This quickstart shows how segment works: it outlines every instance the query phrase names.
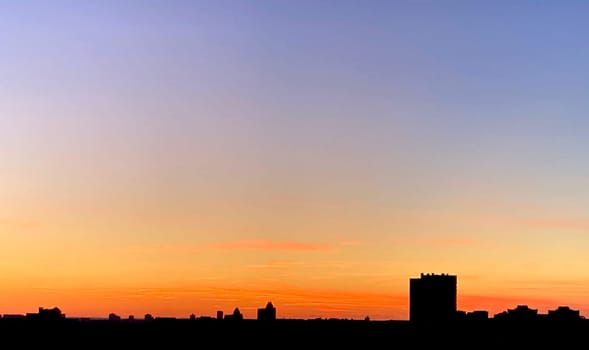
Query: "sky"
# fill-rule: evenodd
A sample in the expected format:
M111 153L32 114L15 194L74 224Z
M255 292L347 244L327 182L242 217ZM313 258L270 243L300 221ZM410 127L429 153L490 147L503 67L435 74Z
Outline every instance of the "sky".
M425 272L457 274L459 310L488 310L491 315L523 303L544 313L565 304L589 317L589 137L589 45L588 3L584 1L225 1L135 0L115 1L23 1L0 1L0 314L34 312L40 307L58 307L69 316L104 317L108 315L209 316L238 307L246 318L255 318L257 309L272 300L279 318L339 318L408 319L408 280Z

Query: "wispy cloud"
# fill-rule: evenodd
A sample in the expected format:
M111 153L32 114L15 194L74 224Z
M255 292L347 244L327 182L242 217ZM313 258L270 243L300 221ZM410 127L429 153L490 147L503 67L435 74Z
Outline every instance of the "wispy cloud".
M427 238L416 238L414 239L403 239L400 243L412 245L420 245L443 246L458 246L467 247L480 246L485 244L484 242L476 240L468 239L449 239Z
M245 265L246 268L257 270L266 269L285 269L296 268L308 265L308 263L303 261L292 261L278 260L274 260L266 263L253 264Z
M218 250L253 250L276 251L327 251L334 248L328 244L291 241L253 240L239 240L235 241L232 241L210 244L206 248Z
M577 218L568 218L546 217L498 217L496 218L491 218L492 221L499 222L504 224L513 225L521 227L546 229L563 229L582 230L589 231L589 219Z
M324 252L333 250L335 246L325 243L304 242L296 241L284 241L262 240L235 240L229 241L208 243L188 244L167 244L146 246L136 247L135 250L147 252L187 253L207 251L244 251L248 250L261 251L303 252Z
M519 280L507 281L505 282L510 285L512 290L529 293L549 293L552 295L574 295L583 296L589 294L589 280L585 279L580 279L576 280L529 280L523 281Z

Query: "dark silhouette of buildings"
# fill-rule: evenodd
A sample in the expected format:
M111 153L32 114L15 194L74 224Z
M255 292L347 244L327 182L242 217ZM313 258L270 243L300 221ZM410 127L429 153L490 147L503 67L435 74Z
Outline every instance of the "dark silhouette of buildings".
M178 319L174 317L158 316L160 317L155 317L155 321L166 322L174 321Z
M518 305L513 309L509 309L503 312L499 313L494 316L495 319L503 320L524 321L534 320L538 318L538 310L529 308L527 305Z
M4 319L17 320L26 319L26 315L22 314L4 314L2 318Z
M224 318L226 320L243 320L243 316L240 311L239 308L235 308L233 314L229 315L225 315Z
M188 315L184 318L154 317L147 313L143 319L135 319L131 316L123 320L115 313L109 314L109 320L101 319L67 318L58 308L48 309L39 308L38 313L17 316L6 314L0 320L0 332L5 343L9 344L17 341L26 348L46 348L49 342L59 345L60 349L77 348L89 341L94 347L111 348L158 348L167 349L184 348L188 344L219 344L224 348L238 348L275 349L278 344L288 344L288 348L308 348L310 344L327 349L356 347L364 349L380 348L384 345L411 344L411 348L466 349L478 348L505 349L519 348L530 349L543 348L570 349L585 341L589 330L589 320L585 320L577 311L563 305L542 315L526 305L520 305L489 318L489 312L481 310L469 312L455 310L456 276L442 275L423 275L411 283L412 320L370 320L368 316L364 319L317 318L313 319L277 319L275 306L270 302L263 308L258 309L258 319L245 319L238 307L223 318L223 312L218 312L217 318ZM275 320L269 323L260 320Z
M30 313L26 314L26 318L28 319L32 319L48 321L62 320L65 319L65 314L62 313L60 309L56 307L48 309L41 307L38 308L38 313Z
M466 314L466 319L470 321L479 321L486 320L490 317L488 311L482 310L474 310L476 311L468 312Z
M276 320L276 309L271 302L268 302L265 308L259 308L257 311L257 319L260 321L271 321Z
M567 306L559 306L557 309L548 311L548 318L553 320L564 321L570 321L579 320L581 319L580 312L579 310L573 310Z
M446 274L423 274L418 278L410 278L410 297L409 297L410 321L415 322L424 322L428 323L435 322L446 321L455 319L457 312L457 276Z
M222 310L218 310L216 314L216 318L219 320L222 320L224 318L224 314Z

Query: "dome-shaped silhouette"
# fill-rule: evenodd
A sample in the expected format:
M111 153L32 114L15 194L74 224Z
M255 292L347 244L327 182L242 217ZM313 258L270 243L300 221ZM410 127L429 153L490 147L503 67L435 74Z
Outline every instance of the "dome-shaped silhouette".
M229 320L242 320L243 318L243 316L238 307L236 307L233 312L232 314L224 316L224 319Z
M275 320L276 318L276 309L270 301L266 304L265 308L258 309L257 318L261 321L266 321Z

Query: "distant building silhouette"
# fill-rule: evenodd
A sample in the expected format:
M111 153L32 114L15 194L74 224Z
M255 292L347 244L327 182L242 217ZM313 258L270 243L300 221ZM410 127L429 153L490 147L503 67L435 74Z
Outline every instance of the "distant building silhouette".
M235 308L233 314L224 316L224 319L229 320L243 320L243 316L240 311L239 308Z
M149 314L145 314L144 319L146 321L153 321L154 319L154 318L151 314L147 313Z
M548 318L553 320L564 321L568 321L579 320L581 319L580 312L579 310L575 310L571 309L567 306L559 306L557 309L548 311Z
M111 321L120 321L121 319L121 317L114 313L110 313L108 317L108 320Z
M410 296L409 301L410 317L410 321L415 322L436 322L452 320L456 317L457 309L457 276L446 274L422 274L419 278L410 278Z
M25 319L26 317L26 315L22 314L4 314L2 318L5 319L15 320L16 319Z
M533 320L538 318L538 310L529 308L527 305L517 305L516 309L509 309L506 311L499 313L494 316L495 319L507 320L520 321L524 321Z
M189 317L190 320L196 320L196 316L193 312Z
M276 320L276 309L271 302L268 302L265 308L259 308L257 311L257 319L260 321L271 321Z
M224 314L222 310L218 310L216 314L216 316L218 320L222 320L224 318Z
M60 309L56 307L48 309L41 307L38 308L38 313L30 313L26 314L26 318L29 319L41 320L48 321L52 321L65 319L65 314L62 313Z

